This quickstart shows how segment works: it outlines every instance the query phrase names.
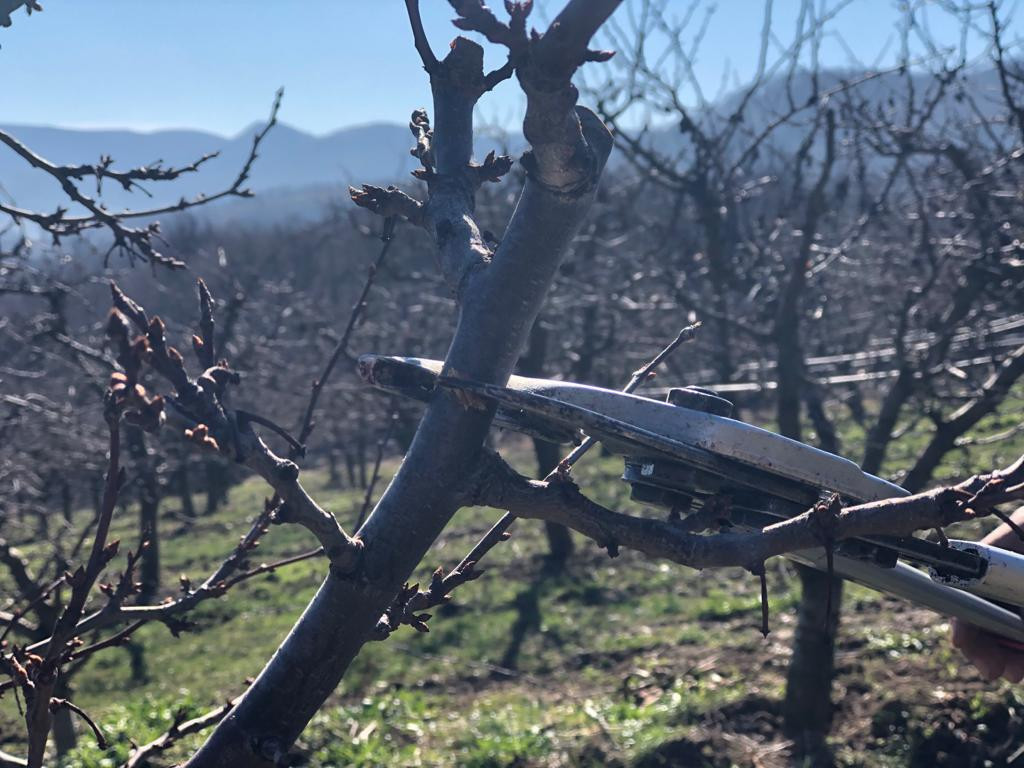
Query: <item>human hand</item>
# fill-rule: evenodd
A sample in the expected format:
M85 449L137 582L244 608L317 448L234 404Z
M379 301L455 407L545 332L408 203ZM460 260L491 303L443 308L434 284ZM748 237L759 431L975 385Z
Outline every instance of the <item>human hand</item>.
M1002 642L997 636L965 621L951 619L951 641L978 670L986 680L993 681L1001 677L1011 682L1019 682L1024 676L1024 649L1018 649Z

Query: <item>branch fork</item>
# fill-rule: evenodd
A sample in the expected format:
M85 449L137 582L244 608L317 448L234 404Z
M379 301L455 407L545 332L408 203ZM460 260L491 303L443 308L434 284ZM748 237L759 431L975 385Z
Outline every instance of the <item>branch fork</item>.
M273 423L261 417L232 409L229 403L230 388L240 382L238 375L223 362L206 368L195 380L190 378L181 354L166 343L164 323L157 317L149 318L144 309L112 284L112 298L115 307L107 331L119 346L119 361L125 370L126 380L117 385L137 393L150 410L169 404L169 413L181 424L184 437L203 448L226 454L247 465L267 481L287 506L287 515L281 518L304 526L314 534L335 569L348 573L358 561L361 545L346 534L332 514L315 503L299 482L299 468L293 461L276 456L251 427L252 423ZM209 364L213 358L213 300L205 284L198 285L200 312L200 344L192 343L201 364ZM167 399L148 399L137 379L144 367L151 368L174 387L176 393ZM129 338L128 318L143 333L134 340ZM297 442L289 436L293 450ZM162 418L148 421L162 423Z

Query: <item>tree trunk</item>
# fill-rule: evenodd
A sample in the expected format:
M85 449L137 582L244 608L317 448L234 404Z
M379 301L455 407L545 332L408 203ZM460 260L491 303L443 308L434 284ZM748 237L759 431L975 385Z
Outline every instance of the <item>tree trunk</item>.
M62 757L72 750L77 746L77 738L74 725L72 712L67 707L61 707L53 715L53 730L54 744L58 757ZM60 698L72 699L70 687L64 680L60 680L55 687L54 694Z
M442 184L432 183L429 205L443 272L458 296L459 319L442 371L478 381L504 383L513 369L557 269L587 209L612 144L610 134L592 112L575 106L575 91L566 79L562 86L547 80L545 89L529 91L524 131L533 146L526 183L500 245L489 262L482 261L482 239L471 215L473 198L457 186L472 156L473 112L479 92L466 89L483 58L479 46L460 36L442 62L431 66L431 82L434 98L433 160L436 174L458 193L446 195ZM285 763L291 745L337 685L406 580L461 505L460 487L476 462L493 417L494 406L472 407L445 387L432 395L406 459L357 536L366 544L356 573L331 572L280 648L236 706L188 763L189 768L262 768ZM548 55L553 57L582 25L588 39L617 4L617 0L572 0L559 17ZM576 129L564 133L576 114ZM519 73L526 89L530 73ZM362 371L372 381L373 369Z
M367 434L369 429L364 409L360 409L360 413L357 434L355 440L356 447L358 455L357 460L359 476L359 488L366 489L369 481L368 477L367 468L368 459L367 454Z
M785 699L783 708L785 733L795 741L798 754L812 758L817 765L817 757L826 753L825 740L831 726L834 710L831 698L836 634L838 630L843 581L812 568L797 566L802 588L802 594L790 663L787 674Z
M367 455L367 443L364 437L360 437L357 442L358 452L359 487L363 490L367 488L369 481L367 469L368 464Z
M160 546L158 528L159 506L159 496L151 495L147 491L140 504L140 536L145 545L141 558L139 576L141 587L138 600L142 603L152 603L155 599L160 587Z
M146 661L145 646L141 643L132 640L127 643L126 648L129 658L129 664L131 675L131 680L138 685L147 682L150 678Z
M545 528L548 544L548 555L551 565L560 570L572 555L574 548L574 544L570 531L566 526L545 520ZM561 458L562 452L557 444L535 438L533 441L538 464L538 477L543 478L556 467Z
M351 451L347 450L345 453L345 458L346 470L349 482L349 486L352 488L357 488L358 484L356 474L355 458Z
M826 739L832 719L831 687L834 668L834 642L838 625L842 585L841 581L822 572L799 567L802 592L787 681L784 706L784 730L796 740L797 753L818 764L820 755L827 755ZM806 200L800 246L787 265L786 281L780 294L773 330L777 351L778 386L777 415L780 434L796 440L802 440L801 404L809 394L811 417L817 422L824 449L833 451L838 448L837 437L813 391L804 392L804 350L801 338L802 300L807 287L809 258L819 220L825 209L825 192L835 158L835 116L829 109L825 114L825 153L819 175ZM801 150L808 155L813 142L807 141Z
M338 451L336 447L330 447L328 454L328 469L329 473L328 482L329 487L334 488L343 488L343 483L339 467L338 455Z
M61 504L64 521L69 524L72 523L73 509L73 495L70 483L65 479L61 481Z
M181 507L181 515L187 520L191 521L195 519L196 513L192 496L192 492L190 470L187 460L183 460L178 471L178 491Z
M216 461L212 460L204 460L204 467L206 494L206 505L204 515L209 516L214 514L225 501L231 484L228 478L229 470Z
M797 566L801 584L801 597L787 678L783 712L785 733L794 740L797 753L817 765L828 761L826 739L831 725L833 710L831 695L834 666L835 634L838 628L843 581L812 568ZM801 439L800 408L801 402L802 356L797 335L794 328L791 334L778 339L779 356L778 420L781 434L796 440ZM827 430L822 435L829 444L821 447L835 451L834 434Z
M141 584L139 599L142 603L153 603L160 586L160 553L158 524L160 497L160 490L156 470L148 455L144 434L141 429L128 426L125 430L129 449L137 475L140 547L144 542L139 567L139 580Z
M531 330L527 351L519 361L519 369L523 376L543 377L548 348L549 332L538 317ZM559 569L566 563L573 551L573 542L569 529L560 524L545 521L545 528L549 549L549 558L551 565ZM538 466L538 477L543 478L556 467L561 458L561 450L557 444L535 438L533 442Z

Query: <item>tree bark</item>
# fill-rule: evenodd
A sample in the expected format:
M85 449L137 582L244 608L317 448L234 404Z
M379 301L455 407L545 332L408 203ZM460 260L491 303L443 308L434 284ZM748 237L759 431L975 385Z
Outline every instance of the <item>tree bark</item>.
M527 74L519 73L528 97L525 133L533 146L526 183L501 243L489 263L472 215L473 195L466 174L472 151L472 114L481 86L482 49L467 39L457 37L443 63L425 56L434 98L433 160L435 167L427 213L437 240L442 270L459 300L459 319L445 362L444 374L503 384L511 373L558 266L589 205L612 144L608 130L590 111L575 107L576 91L567 80L583 56L561 77L546 81L543 93L529 88ZM189 768L269 768L284 761L294 740L335 688L401 587L458 508L460 485L476 462L493 416L493 408L478 407L445 388L433 394L404 462L358 535L364 543L363 555L354 572L332 572L278 650L230 714L188 763ZM585 44L618 3L607 0L571 0L543 39L531 43L532 63L542 68L547 57L559 62L574 45ZM372 367L362 371L372 381Z
M62 757L76 747L77 741L72 712L68 708L62 707L55 712L53 718L53 730L54 744L58 757ZM70 687L64 680L58 680L53 693L60 698L72 698Z
M1024 374L1024 344L1009 354L984 384L977 395L958 409L946 420L938 423L928 443L904 479L903 486L911 492L917 492L925 487L946 455L956 446L958 440L987 415L995 411L1005 398L1011 388Z
M558 570L564 567L574 551L574 544L570 531L566 526L546 520L544 524L548 545L548 556L551 566ZM538 477L542 478L547 476L557 465L561 458L561 451L558 445L535 438L533 440L538 466Z
M785 699L783 707L784 729L788 737L795 739L798 753L812 758L822 752L833 718L834 708L831 697L834 668L835 636L838 630L842 589L842 580L803 566L797 566L800 577L802 592L797 625L792 646L793 650L787 674Z
M196 514L195 507L192 496L191 478L190 474L191 470L187 460L182 460L181 465L178 471L178 492L181 505L181 514L186 520L191 521L195 520Z
M544 376L544 367L548 352L549 331L538 318L531 331L528 348L519 363L519 369L523 376L540 377ZM573 540L567 527L546 520L544 524L548 544L550 564L559 570L567 562L573 551ZM556 467L561 458L561 450L557 444L535 438L533 442L538 468L538 478L544 478Z
M142 586L138 595L141 603L153 603L160 586L160 553L158 525L160 498L160 490L156 470L148 455L144 434L141 429L134 427L126 427L126 434L129 451L137 474L140 546L144 544L139 565L139 580Z
M230 471L218 460L207 459L203 461L206 490L206 503L204 515L209 516L213 515L226 500L228 491L232 483L228 478Z
M784 728L797 742L798 753L812 758L824 744L832 719L831 689L834 670L834 648L842 591L842 580L819 571L798 566L802 593L787 680L784 707ZM809 259L819 221L825 210L825 192L835 158L835 119L833 111L825 111L825 153L819 175L807 198L800 246L787 268L786 282L781 293L773 331L776 340L778 371L777 416L780 434L796 440L802 440L801 405L804 398L804 350L800 338L803 296L806 290ZM827 440L835 440L834 432L826 432L820 436ZM827 450L835 450L838 445L822 446ZM809 154L812 143L803 144Z

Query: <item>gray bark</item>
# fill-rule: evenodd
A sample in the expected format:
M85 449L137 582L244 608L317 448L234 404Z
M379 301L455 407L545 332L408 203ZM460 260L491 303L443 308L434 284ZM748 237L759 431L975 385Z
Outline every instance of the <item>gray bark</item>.
M531 330L528 349L520 360L519 369L523 376L543 377L548 350L549 330L538 320ZM573 551L573 540L567 527L546 520L544 524L548 543L550 564L560 568L567 562ZM557 444L534 437L533 442L538 468L538 478L544 478L556 467L562 456L560 448Z
M839 623L842 581L814 569L798 566L802 588L802 598L799 609L791 659L787 674L785 702L783 707L784 729L787 735L795 741L797 752L814 760L815 756L825 752L825 738L830 729L834 711L831 694L834 671L834 645Z
M520 72L528 98L526 133L534 147L530 172L502 242L488 265L482 258L482 243L472 218L473 192L466 179L472 146L472 112L481 87L472 80L483 59L479 46L459 37L445 60L430 71L435 110L434 155L438 179L431 183L431 201L426 206L440 251L442 270L459 299L459 320L445 363L445 374L503 384L510 375L556 270L589 205L612 143L610 133L593 113L575 106L576 92L567 81L579 60L542 93L531 91ZM335 688L403 584L459 506L459 488L478 459L494 410L471 407L449 390L438 390L429 404L402 466L358 535L366 546L354 572L332 571L277 652L235 708L188 764L189 768L268 767L281 763L298 734ZM618 2L572 0L560 16L550 45L534 44L537 53L557 58L583 34L582 47Z
M67 707L62 707L55 712L53 718L53 729L54 745L58 756L63 756L76 747L77 741L72 712ZM61 698L71 698L70 686L64 681L60 680L55 688L55 695Z
M140 603L152 603L160 587L160 569L158 520L161 495L156 469L148 456L144 433L137 427L128 427L125 431L134 469L137 474L136 481L138 490L140 543L145 541L148 545L143 549L139 566L139 581L142 585L139 595Z

